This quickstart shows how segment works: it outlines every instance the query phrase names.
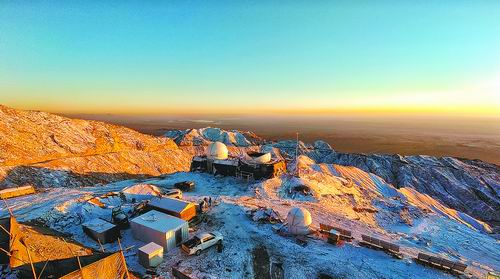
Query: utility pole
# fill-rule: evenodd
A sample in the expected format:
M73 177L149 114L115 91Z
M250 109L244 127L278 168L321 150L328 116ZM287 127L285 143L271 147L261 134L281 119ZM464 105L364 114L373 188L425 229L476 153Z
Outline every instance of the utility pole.
M296 177L299 177L300 173L299 175L298 163L298 159L299 145L299 134L300 133L296 132L296 144L295 161L296 159L295 166L295 173Z

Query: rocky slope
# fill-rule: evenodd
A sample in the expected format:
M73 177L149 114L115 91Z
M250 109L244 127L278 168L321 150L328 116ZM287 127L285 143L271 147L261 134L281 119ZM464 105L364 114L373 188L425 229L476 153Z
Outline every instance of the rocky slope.
M0 106L0 187L28 184L44 187L57 186L87 186L99 183L104 183L120 179L156 175L184 170L188 170L191 156L178 148L176 144L170 139L151 136L142 134L127 128L94 121L89 121L67 118L44 112L15 110L4 106Z
M489 224L494 227L494 231L498 232L500 223L500 170L498 166L480 161L476 161L447 157L440 158L424 156L376 155L350 154L333 152L321 159L322 162L353 166L377 175L398 188L408 187L435 198L449 207L466 213Z

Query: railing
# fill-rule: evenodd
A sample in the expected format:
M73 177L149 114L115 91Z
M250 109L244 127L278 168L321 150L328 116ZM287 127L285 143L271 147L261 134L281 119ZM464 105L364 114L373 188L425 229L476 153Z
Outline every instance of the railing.
M398 252L400 251L400 247L398 245L379 239L370 236L364 235L362 235L362 240L376 246L380 247L380 248L394 252Z
M467 265L457 262L451 261L447 259L423 253L419 253L417 257L418 261L440 267L444 269L447 269L456 271L461 272L463 273L467 267Z

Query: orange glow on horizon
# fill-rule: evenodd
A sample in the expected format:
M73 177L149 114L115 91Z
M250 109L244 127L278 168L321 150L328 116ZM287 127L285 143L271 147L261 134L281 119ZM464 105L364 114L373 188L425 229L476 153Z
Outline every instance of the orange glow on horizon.
M78 109L69 109L65 110L60 108L50 107L46 109L40 108L35 109L39 110L62 114L101 114L132 115L243 115L247 116L258 115L266 115L275 116L279 115L288 116L298 115L311 116L324 116L328 115L335 116L395 116L399 115L420 116L470 117L500 117L499 110L495 106L469 107L440 107L436 106L420 107L349 107L315 108L277 108L265 107L251 108L247 107L217 108L204 108L193 106L188 108L170 107L142 108L140 107L129 108L125 107L123 108L115 107L111 110L102 108L86 109L82 108ZM32 108L22 108L25 109L34 109Z

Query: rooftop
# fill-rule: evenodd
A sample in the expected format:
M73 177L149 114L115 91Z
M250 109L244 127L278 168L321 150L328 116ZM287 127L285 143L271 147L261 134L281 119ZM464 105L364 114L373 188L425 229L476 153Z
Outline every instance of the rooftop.
M162 198L155 198L150 201L149 205L154 207L166 209L177 212L181 212L185 209L192 204L192 203L178 199L164 197Z
M184 220L159 212L155 210L153 210L146 213L131 220L132 223L136 223L146 227L154 229L154 230L166 233L167 232L178 228L182 226L186 223Z
M96 218L82 224L82 226L84 226L96 232L101 233L105 232L115 227L115 225L102 219L98 218Z

